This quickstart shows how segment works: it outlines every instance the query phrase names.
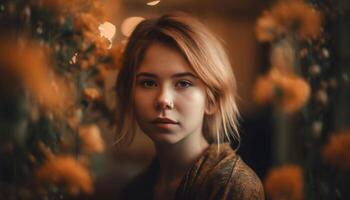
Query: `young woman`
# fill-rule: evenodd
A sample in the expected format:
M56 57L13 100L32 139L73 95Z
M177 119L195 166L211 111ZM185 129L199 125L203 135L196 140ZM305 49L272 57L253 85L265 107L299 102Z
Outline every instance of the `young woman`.
M122 139L131 139L138 128L142 130L153 142L157 153L156 157L148 169L129 184L122 193L121 199L201 199L247 199L251 200L264 199L264 193L260 180L256 175L231 148L229 142L233 139L239 140L239 135L237 129L237 119L239 114L236 103L236 83L229 61L220 43L201 23L186 15L179 13L173 13L154 19L145 20L136 27L130 38L125 50L121 69L117 79L117 102L119 109L117 124Z

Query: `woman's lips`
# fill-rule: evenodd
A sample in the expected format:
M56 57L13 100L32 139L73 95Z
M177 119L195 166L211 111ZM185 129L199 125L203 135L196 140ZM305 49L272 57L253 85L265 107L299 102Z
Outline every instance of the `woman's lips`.
M174 120L167 118L157 118L153 120L152 119L152 123L156 126L160 128L163 128L168 129L178 125L179 123Z
M176 122L176 121L169 118L161 118L159 117L157 118L153 120L152 119L152 123L161 124L178 124L178 122Z

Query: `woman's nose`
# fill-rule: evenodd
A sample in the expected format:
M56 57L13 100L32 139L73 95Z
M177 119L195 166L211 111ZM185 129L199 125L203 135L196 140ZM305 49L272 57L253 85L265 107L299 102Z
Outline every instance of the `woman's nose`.
M170 110L174 108L174 105L172 91L170 89L166 88L162 88L159 92L155 101L155 105L157 110Z

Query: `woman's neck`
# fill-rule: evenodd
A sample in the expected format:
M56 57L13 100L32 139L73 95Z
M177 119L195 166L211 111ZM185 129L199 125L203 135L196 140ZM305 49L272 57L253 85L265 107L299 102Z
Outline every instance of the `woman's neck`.
M158 181L165 183L169 183L182 177L184 174L204 151L209 145L202 133L197 134L191 134L182 140L174 144L155 144L160 166L159 177Z

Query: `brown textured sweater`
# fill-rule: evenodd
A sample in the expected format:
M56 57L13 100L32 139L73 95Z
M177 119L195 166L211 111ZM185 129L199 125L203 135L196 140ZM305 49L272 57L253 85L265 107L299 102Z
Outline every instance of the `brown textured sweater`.
M220 145L220 151L218 151L218 146L214 144L210 145L186 173L181 182L176 192L175 199L178 200L247 200L264 200L264 192L261 182L257 176L231 148L229 144L225 143ZM125 200L142 199L153 199L153 191L159 167L156 158L147 170L130 183L122 192L121 199Z

